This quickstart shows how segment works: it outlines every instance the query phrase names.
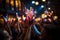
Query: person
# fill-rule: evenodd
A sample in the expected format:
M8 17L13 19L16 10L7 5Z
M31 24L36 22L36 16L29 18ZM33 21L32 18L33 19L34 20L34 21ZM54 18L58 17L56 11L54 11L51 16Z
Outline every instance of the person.
M12 38L9 34L5 28L5 24L6 26L5 21L3 16L0 16L0 40L11 40Z
M3 24L0 23L0 40L11 40L12 38L7 31L3 28Z

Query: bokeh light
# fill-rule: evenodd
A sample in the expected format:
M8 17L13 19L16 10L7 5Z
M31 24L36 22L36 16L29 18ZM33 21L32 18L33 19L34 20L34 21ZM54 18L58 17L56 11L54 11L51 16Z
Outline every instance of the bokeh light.
M14 8L12 6L12 11L14 11Z
M44 8L44 5L41 5L41 8Z
M53 19L56 20L58 19L58 16L54 16Z
M37 14L37 11L34 11L35 14Z
M26 17L25 18L23 14L22 17L23 21L25 21Z
M41 18L36 18L35 21L37 22L41 20Z
M51 13L54 13L54 11L51 11Z
M8 20L8 22L12 22L12 18L9 17Z
M35 4L35 1L32 1L32 4Z
M14 22L16 19L17 18L13 18Z
M16 7L18 7L18 1L16 0L15 3L16 3Z
M18 20L22 19L20 18L22 17L18 17Z
M49 10L51 10L50 6L48 9Z
M49 12L46 10L43 12L47 14Z
M19 20L19 24L20 23L23 21Z
M35 5L39 5L39 2L35 2Z
M42 0L42 2L46 2L46 0Z
M47 18L47 15L46 14L42 14L41 17L43 18Z
M44 19L44 22L48 21L46 20L48 19Z
M15 1L11 0L11 2L10 2L12 6L14 6L14 2Z

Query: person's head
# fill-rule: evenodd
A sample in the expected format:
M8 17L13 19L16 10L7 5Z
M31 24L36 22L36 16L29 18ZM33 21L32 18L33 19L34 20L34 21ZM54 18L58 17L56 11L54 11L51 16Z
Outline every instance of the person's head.
M5 26L5 21L3 17L4 16L0 16L0 29Z

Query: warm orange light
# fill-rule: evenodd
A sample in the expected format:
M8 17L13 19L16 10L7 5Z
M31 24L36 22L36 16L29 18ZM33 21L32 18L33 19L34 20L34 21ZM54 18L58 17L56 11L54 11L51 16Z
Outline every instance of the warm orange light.
M8 21L11 21L11 18L8 18Z
M53 19L56 20L58 19L58 16L54 16Z
M0 23L4 24L4 19L2 18L0 18Z
M46 18L48 16L46 14L42 14L41 16L42 18Z
M21 1L19 0L19 7L21 7Z
M19 24L20 23L23 21L19 20Z
M14 18L13 20L15 21L17 19Z
M37 22L41 20L41 18L36 18L35 21Z
M11 0L11 2L10 2L12 6L14 6L14 2L15 1Z
M6 0L6 3L9 3L9 0Z
M26 18L26 16L25 18L23 14L22 17L22 19L25 20Z
M52 14L54 11L51 11Z
M21 2L22 1L18 0L19 12L21 9Z
M16 7L18 7L18 1L17 0L15 1Z
M18 17L18 20L22 19L20 18L22 17Z
M0 19L2 22L3 20L4 19Z

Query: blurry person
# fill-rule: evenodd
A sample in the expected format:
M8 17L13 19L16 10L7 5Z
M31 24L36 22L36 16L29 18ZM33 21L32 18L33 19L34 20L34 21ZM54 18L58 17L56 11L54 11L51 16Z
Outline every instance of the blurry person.
M18 36L17 26L17 22L14 22L16 23L12 23L14 24L10 26L12 34L12 40L16 40L17 34Z
M29 14L30 20L31 22L32 18L33 20L34 10L31 6L30 8Z
M11 40L12 38L9 34L4 28L4 26L0 21L0 40Z

